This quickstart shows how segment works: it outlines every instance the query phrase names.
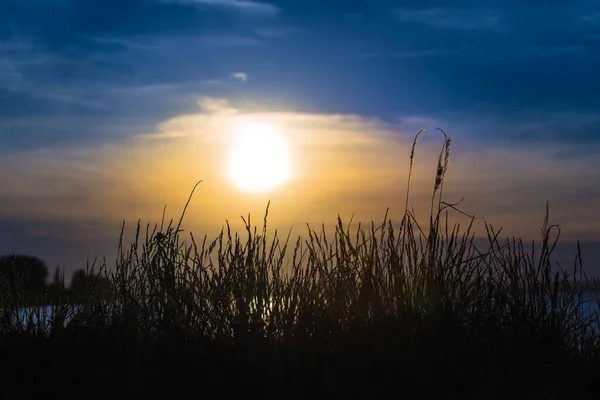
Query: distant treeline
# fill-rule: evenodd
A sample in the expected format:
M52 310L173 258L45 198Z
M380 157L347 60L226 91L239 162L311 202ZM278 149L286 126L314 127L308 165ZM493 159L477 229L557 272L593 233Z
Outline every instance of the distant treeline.
M69 285L65 285L64 272L57 266L52 281L48 283L48 268L45 262L36 256L17 254L0 256L0 290L10 296L0 296L4 299L10 298L24 306L54 303L60 299L75 301L84 298L86 292L93 288L102 287L109 290L110 284L108 280L98 274L81 269L74 271Z

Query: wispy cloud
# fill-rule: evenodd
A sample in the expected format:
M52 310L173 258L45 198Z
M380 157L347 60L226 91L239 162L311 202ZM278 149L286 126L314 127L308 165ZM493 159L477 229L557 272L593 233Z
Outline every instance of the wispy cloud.
M600 125L600 113L596 112L575 111L573 112L556 112L552 115L543 115L531 116L528 121L513 128L512 136L520 141L539 142L549 141L557 142L562 136L564 132L590 131L592 132L596 131ZM571 157L576 157L586 151L585 147L567 137L558 149L556 154L571 155Z
M523 49L526 54L532 56L536 58L546 58L560 56L570 55L575 53L579 53L589 51L593 51L593 47L592 49L591 46L584 44L555 44L557 45L531 46Z
M257 46L263 44L263 40L247 36L229 35L208 35L184 36L184 35L164 37L165 36L145 35L146 36L124 37L95 37L90 39L96 42L100 43L117 45L129 50L140 51L151 51L153 52L172 49L176 46L191 48L200 46L209 47L238 47Z
M414 9L400 8L393 11L397 18L402 21L419 23L427 25L437 29L462 30L478 30L501 31L503 28L502 23L502 19L499 13L489 10L465 10L438 8Z
M260 16L277 16L281 11L279 7L269 3L244 0L159 0L163 2L198 5L202 5L218 7L229 9L241 13Z
M433 57L443 55L455 54L455 51L434 49L421 49L423 50L418 50L384 53L386 52L372 53L367 53L362 56L365 58L386 58L391 59L414 58Z
M19 91L25 78L23 70L29 66L53 64L56 60L48 54L42 53L31 43L21 40L13 39L11 40L0 40L0 89L15 91Z
M595 23L600 22L600 13L591 13L593 14L588 14L580 16L580 20L592 23Z
M247 78L247 74L244 72L236 72L231 75L234 79L238 80L243 83L246 82Z
M198 89L223 86L227 85L228 83L221 79L206 79L204 80L183 81L175 82L166 82L155 84L144 84L130 85L114 86L103 89L103 92L110 94L127 94L137 96L146 96L163 95L167 93L177 93L183 90Z
M91 108L98 108L103 106L100 102L85 98L83 91L80 87L76 87L51 79L40 79L46 72L54 67L72 64L69 60L57 56L30 42L17 39L7 41L0 41L0 89L15 93L25 94L32 98L43 99L66 104L79 105Z
M266 38L280 38L286 36L290 34L297 33L302 31L302 29L295 27L267 27L263 28L260 28L256 31L259 36Z

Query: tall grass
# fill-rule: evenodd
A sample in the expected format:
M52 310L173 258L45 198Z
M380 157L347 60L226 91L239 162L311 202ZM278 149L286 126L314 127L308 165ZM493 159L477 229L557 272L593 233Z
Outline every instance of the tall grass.
M340 217L333 232L307 225L306 235L295 238L267 229L269 204L259 227L244 217L245 231L232 233L228 222L215 238L198 238L181 230L181 224L197 182L178 222L143 227L139 221L132 245L124 246L124 225L120 237L116 268L110 271L104 261L97 271L94 263L88 271L110 278L111 286L89 290L87 298L75 305L65 299L55 301L51 318L14 319L18 301L9 291L2 291L4 310L0 331L6 343L31 338L47 355L49 342L96 356L108 347L122 349L121 353L102 359L108 369L121 370L119 378L99 378L95 384L118 381L124 392L161 387L172 392L202 380L197 390L258 391L264 396L301 397L324 393L379 397L388 389L402 391L419 384L421 393L442 389L447 397L493 397L512 387L536 387L530 396L543 395L548 388L576 393L572 381L576 375L578 389L590 382L584 372L597 359L600 331L597 298L583 293L592 283L583 272L580 247L572 270L552 264L552 256L561 228L550 224L547 204L540 244L532 243L530 252L519 238L500 240L500 232L486 223L487 246L476 247L472 215L466 227L448 222L450 212L463 213L458 206L441 200L449 160L451 139L441 130L444 139L436 168L429 221L423 226L409 209L410 182L419 132L413 142L404 217L398 226L386 216L380 224L344 224ZM152 367L179 384L162 384ZM3 352L15 355L6 346Z

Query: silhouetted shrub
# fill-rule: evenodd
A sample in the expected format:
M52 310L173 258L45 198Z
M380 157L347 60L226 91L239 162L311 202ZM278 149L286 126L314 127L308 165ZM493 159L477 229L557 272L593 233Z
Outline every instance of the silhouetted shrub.
M0 257L0 282L3 291L10 292L13 298L17 298L24 304L30 304L34 303L45 294L46 288L46 281L48 273L48 269L44 261L34 256L14 254L15 255L5 255Z

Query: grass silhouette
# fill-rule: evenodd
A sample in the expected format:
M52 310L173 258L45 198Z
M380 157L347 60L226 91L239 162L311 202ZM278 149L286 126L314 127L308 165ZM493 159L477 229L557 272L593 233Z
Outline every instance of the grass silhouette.
M441 201L450 152L450 140L442 130L444 139L433 187L430 218L425 228L408 208L411 173L419 132L413 144L404 217L398 226L385 217L383 223L350 227L339 218L333 235L307 226L307 237L291 240L267 229L268 205L260 228L245 218L246 232L232 232L228 223L216 238L199 240L191 233L185 238L180 228L189 200L177 224L172 221L154 227L138 225L132 245L125 247L122 229L116 269L88 267L88 272L110 279L111 286L91 287L77 304L62 296L52 297L52 315L19 314L19 291L3 289L1 293L0 344L0 398L140 398L150 396L260 396L264 398L319 398L323 397L374 398L416 394L458 398L500 398L517 393L528 398L557 398L599 394L594 370L600 365L596 282L587 278L582 267L580 250L571 271L552 265L552 253L561 229L549 223L548 206L542 228L542 241L528 252L520 239L500 241L498 231L486 224L487 248L474 245L473 218L466 229L448 223L448 212L462 212L457 205Z

